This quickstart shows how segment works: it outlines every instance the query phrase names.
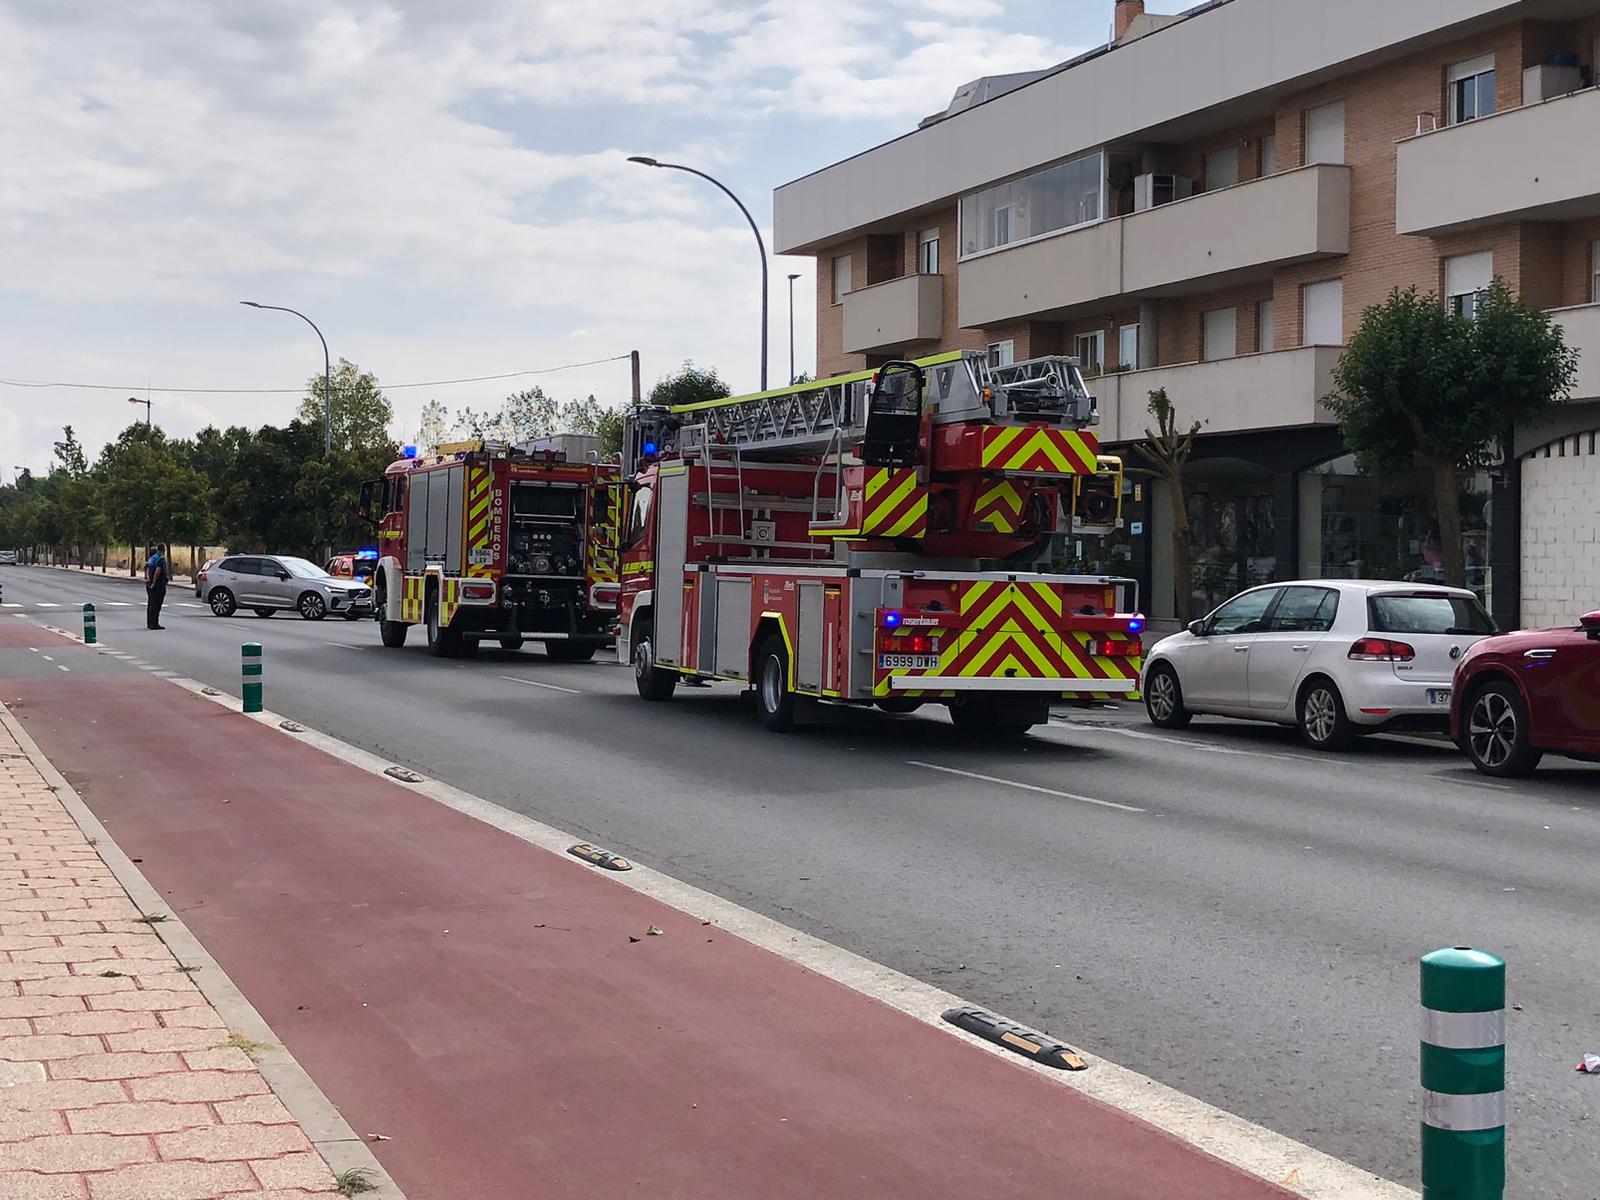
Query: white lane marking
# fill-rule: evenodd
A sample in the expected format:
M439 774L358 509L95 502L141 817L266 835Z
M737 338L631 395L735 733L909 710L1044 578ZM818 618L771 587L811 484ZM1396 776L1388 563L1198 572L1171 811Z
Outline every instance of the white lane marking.
M178 600L178 608L204 608L205 604L197 604L192 600Z
M343 643L331 641L324 641L323 644L328 646L352 649L364 649L367 647L360 645Z
M70 672L71 668L61 664L57 664L58 669L66 672Z
M128 607L132 606L131 602L110 601L104 603L109 607Z
M36 607L45 608L51 608L60 607L59 603L53 602L38 602Z
M583 694L581 691L552 684L527 679L519 677L501 675L500 678L513 682L569 694Z
M40 653L39 649L35 647L28 647L29 651L35 653Z
M1111 808L1134 813L1145 812L1143 808L1026 783L916 760L908 760L910 765L972 779L1077 801L1093 805Z
M54 661L53 657L47 654L43 654L42 656L45 661Z
M14 609L18 609L23 607L22 603L14 602L5 602L0 607Z
M1142 730L1111 726L1099 726L1083 724L1069 720L1053 720L1051 724L1056 728L1093 733L1107 733L1138 740L1152 740L1207 753L1238 756L1257 757L1296 762L1320 762L1324 760L1307 754L1290 754L1244 749L1219 745Z
M904 1013L978 1051L991 1054L1016 1068L1089 1096L1140 1119L1261 1179L1294 1181L1284 1186L1308 1200L1418 1200L1415 1192L1093 1054L1079 1042L1092 1069L1069 1073L1029 1063L1007 1050L958 1031L942 1020L941 1013L969 1001L635 862L633 870L619 876L606 873L606 878L701 920L709 919L730 933ZM568 848L582 839L437 780L425 779L419 784L395 784L564 858ZM394 762L312 729L293 737L380 778ZM241 701L226 694L206 696L202 682L179 678L173 683L237 714ZM248 717L273 730L284 717L269 711ZM5 724L17 736L14 720Z

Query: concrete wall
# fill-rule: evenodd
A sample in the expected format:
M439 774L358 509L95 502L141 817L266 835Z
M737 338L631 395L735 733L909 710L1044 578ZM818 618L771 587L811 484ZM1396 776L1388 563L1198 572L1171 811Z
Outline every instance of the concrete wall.
M1593 432L1564 437L1522 461L1521 614L1524 627L1573 626L1581 614L1600 608L1600 453L1600 438Z
M843 306L843 349L848 353L864 353L901 347L914 342L938 339L941 333L944 298L944 276L912 274L850 292L845 296Z
M1124 139L1192 114L1273 88L1308 85L1331 68L1388 52L1406 42L1472 26L1473 21L1498 14L1507 20L1520 6L1513 0L1234 0L982 105L780 187L774 195L774 245L778 253L800 252L1092 147Z
M1506 111L1404 140L1398 145L1396 223L1401 234L1435 234L1476 224L1525 217L1557 219L1600 214L1600 106L1600 88Z

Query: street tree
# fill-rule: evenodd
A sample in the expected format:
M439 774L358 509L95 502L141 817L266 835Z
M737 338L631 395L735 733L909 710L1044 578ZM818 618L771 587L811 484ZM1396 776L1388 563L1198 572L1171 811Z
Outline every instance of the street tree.
M567 401L561 406L555 423L560 432L598 437L601 442L601 458L608 461L621 455L623 427L623 414L620 408L602 403L592 395L584 399Z
M420 413L418 429L415 440L419 453L426 455L433 453L439 445L449 440L452 427L452 419L446 406L436 399L431 399L425 403Z
M1148 468L1135 468L1136 472L1166 482L1172 513L1170 534L1175 594L1175 614L1180 623L1187 625L1192 618L1194 588L1190 540L1190 529L1184 485L1185 468L1203 423L1194 420L1185 431L1181 427L1177 412L1165 389L1148 392L1147 412L1155 419L1155 428L1145 427L1143 440L1133 444L1133 452L1150 464Z
M1501 279L1476 297L1473 315L1453 313L1434 295L1421 295L1416 288L1393 291L1383 303L1368 308L1334 371L1335 390L1325 401L1340 421L1341 434L1364 472L1376 475L1425 466L1431 479L1446 584L1466 586L1460 495L1463 473L1485 468L1498 450L1509 449L1513 428L1545 418L1571 393L1577 356L1547 312L1518 300Z
M87 474L88 465L85 453L71 425L63 426L63 438L53 444L54 459L59 464L59 468L70 478L77 478Z
M667 406L689 404L724 398L732 393L714 368L704 369L698 368L687 359L679 370L660 379L651 389L649 399L650 404Z
M331 442L335 449L349 449L387 444L391 441L388 427L393 418L391 405L379 387L374 375L341 358L332 370ZM327 388L324 376L319 373L308 380L308 395L302 402L297 413L297 420L315 425L320 432L323 426Z

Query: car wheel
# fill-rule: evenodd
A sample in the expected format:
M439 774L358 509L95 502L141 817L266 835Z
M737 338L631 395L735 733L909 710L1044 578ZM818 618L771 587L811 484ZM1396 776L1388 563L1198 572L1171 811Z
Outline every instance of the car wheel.
M273 616L276 610L271 608L255 608L251 610L259 618L269 618Z
M1480 772L1497 777L1521 777L1532 773L1543 754L1532 745L1526 708L1516 687L1509 682L1490 682L1471 696L1467 706L1466 750L1473 764Z
M1157 663L1151 667L1147 675L1144 688L1144 701L1148 718L1153 725L1167 729L1180 729L1188 726L1192 720L1193 714L1184 706L1181 687L1174 669L1165 663Z
M761 644L757 651L754 676L758 718L767 729L776 732L792 730L794 723L794 695L788 685L788 662L787 651L781 638L770 634Z
M673 696L678 680L677 673L661 668L654 659L652 629L651 624L647 620L634 629L632 657L636 686L640 697L648 701L667 701Z
M1302 691L1298 708L1298 723L1302 738L1311 748L1327 751L1345 750L1354 740L1354 730L1346 714L1342 698L1336 686L1328 679L1318 678L1311 681Z
M320 621L326 616L327 610L326 600L319 592L307 592L300 597L297 606L298 610L303 619L311 621Z
M208 599L208 604L214 616L226 618L230 616L236 611L237 605L235 598L231 591L225 587L219 587L212 590Z

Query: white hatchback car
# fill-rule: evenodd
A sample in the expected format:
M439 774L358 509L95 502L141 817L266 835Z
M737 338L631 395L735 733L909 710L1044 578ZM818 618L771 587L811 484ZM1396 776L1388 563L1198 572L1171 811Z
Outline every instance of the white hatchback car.
M1305 742L1316 749L1342 749L1357 735L1399 728L1448 729L1451 683L1456 666L1468 647L1496 629L1475 595L1467 590L1390 581L1310 580L1269 584L1238 594L1184 632L1160 641L1146 656L1141 689L1150 721L1163 728L1183 728L1196 712L1298 725Z

